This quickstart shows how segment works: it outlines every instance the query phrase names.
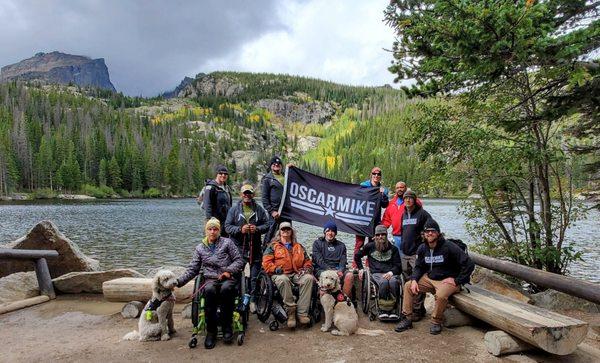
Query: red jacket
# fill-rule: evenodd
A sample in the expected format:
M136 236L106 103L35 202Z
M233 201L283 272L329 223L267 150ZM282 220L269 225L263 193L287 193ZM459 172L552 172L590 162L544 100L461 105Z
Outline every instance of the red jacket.
M400 236L402 233L402 219L405 209L404 202L399 207L397 204L398 195L394 195L394 197L390 201L386 209L382 218L382 224L386 227L393 226L392 235L396 236ZM422 207L423 205L422 201L418 197L415 203Z

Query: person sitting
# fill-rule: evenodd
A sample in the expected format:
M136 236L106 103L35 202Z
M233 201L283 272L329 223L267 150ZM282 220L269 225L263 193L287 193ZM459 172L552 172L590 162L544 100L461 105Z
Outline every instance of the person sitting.
M263 254L262 265L265 272L270 276L277 287L283 299L288 318L287 325L290 329L296 327L296 311L298 320L302 324L310 324L309 310L312 294L313 282L314 278L311 273L313 268L312 263L303 246L297 242L295 233L290 222L282 222L274 240L268 246ZM299 295L297 305L292 292L292 285L299 285Z
M337 226L334 221L328 221L324 226L324 235L313 242L312 253L313 264L316 272L315 275L318 279L322 271L329 270L336 270L342 284L342 291L346 296L351 297L351 293L353 284L354 276L353 272L347 270L347 249L345 244L336 238L337 232Z
M220 321L223 333L223 341L228 344L233 341L233 333L232 320L235 301L238 291L238 282L235 276L241 272L244 262L237 247L231 239L220 236L221 228L220 220L212 218L206 222L205 229L206 234L201 243L196 246L192 259L185 272L178 279L177 286L181 287L197 276L202 268L205 280L204 288L206 325L206 337L204 343L206 349L211 349L215 346L218 327L217 310L220 305Z
M403 317L394 331L400 332L412 328L413 302L415 296L421 292L429 292L435 294L435 302L430 333L435 335L441 333L444 313L450 295L460 291L460 286L469 282L472 273L474 269L474 263L460 247L452 242L445 240L436 221L428 218L424 226L425 243L418 247L416 264L411 277L404 286L404 296L402 310Z
M387 228L383 225L378 225L375 229L374 241L368 243L359 249L355 255L354 260L359 269L363 268L362 261L362 257L367 256L370 270L372 278L379 288L378 292L379 312L379 319L398 319L398 315L393 312L398 299L399 288L398 275L402 272L400 255L398 250L387 238Z

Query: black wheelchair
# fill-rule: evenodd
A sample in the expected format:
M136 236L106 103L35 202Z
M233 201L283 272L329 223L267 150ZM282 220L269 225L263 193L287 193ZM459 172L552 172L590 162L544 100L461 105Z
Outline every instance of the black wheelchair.
M274 318L269 324L269 328L272 332L278 330L280 324L285 324L288 317L283 305L283 300L275 284L270 277L265 271L261 271L257 277L255 291L256 312L258 319L263 323L267 323L271 314ZM319 302L319 290L318 285L315 280L313 287L309 310L310 323L307 325L311 326L319 322L322 315L322 309ZM293 284L292 291L296 299L299 297L299 287Z
M392 322L400 320L403 294L404 278L402 274L398 275L395 275L399 285L398 290L398 296L396 296L396 301L394 309L391 311L396 317L379 318L380 310L379 301L379 287L372 275L368 267L365 267L362 278L361 285L361 301L362 311L368 316L370 321L376 320Z
M247 330L249 317L249 308L250 296L247 292L249 287L250 279L243 271L235 276L238 281L238 295L236 295L233 315L232 324L234 334L237 334L237 344L241 346L244 342L245 334ZM192 336L188 344L189 348L196 348L198 341L197 336L202 333L206 333L205 308L204 287L205 280L202 271L195 279L193 300L192 301L191 318L193 326L192 332ZM219 324L218 338L222 338L222 328ZM218 321L220 320L220 307L217 311Z

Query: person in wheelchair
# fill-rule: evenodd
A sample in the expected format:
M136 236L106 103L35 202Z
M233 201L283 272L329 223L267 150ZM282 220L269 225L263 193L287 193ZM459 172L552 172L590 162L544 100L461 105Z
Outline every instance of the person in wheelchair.
M398 250L387 238L387 231L386 227L382 225L378 225L375 229L374 241L363 246L355 255L354 259L359 269L363 269L362 261L362 257L366 256L368 260L371 277L378 288L378 299L379 313L378 317L380 320L395 319L400 318L394 311L399 299L399 276L402 272L400 255Z
M263 270L269 275L276 286L283 300L288 317L287 324L289 328L296 328L296 314L300 324L310 324L309 312L312 294L314 277L312 275L312 263L305 249L301 244L297 242L295 233L290 222L282 222L275 238L264 251L262 263ZM292 285L297 285L299 288L299 294L297 303L296 304L292 290Z
M177 286L181 287L199 274L202 267L206 282L204 286L206 325L206 337L204 343L206 349L211 349L215 346L218 327L217 308L221 308L220 321L223 333L223 341L228 344L233 341L233 331L232 322L235 300L238 293L238 282L235 276L240 274L244 264L243 260L237 247L231 239L220 236L221 227L219 219L211 218L206 222L205 229L206 234L201 243L196 246L192 259L185 272L178 279Z
M347 297L352 297L352 289L354 277L353 271L347 271L347 249L344 243L336 238L337 232L337 226L334 221L327 221L324 226L324 235L313 242L312 255L313 265L315 269L315 275L318 279L321 273L326 270L336 270L342 284L342 291Z

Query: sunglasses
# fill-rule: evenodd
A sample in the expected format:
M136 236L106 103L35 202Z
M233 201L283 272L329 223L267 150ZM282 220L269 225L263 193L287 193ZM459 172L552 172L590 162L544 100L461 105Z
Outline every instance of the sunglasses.
M283 227L285 228L281 228L281 231L291 231L291 228L287 227Z
M228 173L224 172L219 172L218 175L228 175Z
M436 230L430 229L428 230L424 230L424 232L425 234L438 233Z
M250 191L245 191L244 190L243 195L253 195L254 193Z
M371 174L371 175L376 176L380 176L383 174L379 172L379 173L374 172L372 173Z

